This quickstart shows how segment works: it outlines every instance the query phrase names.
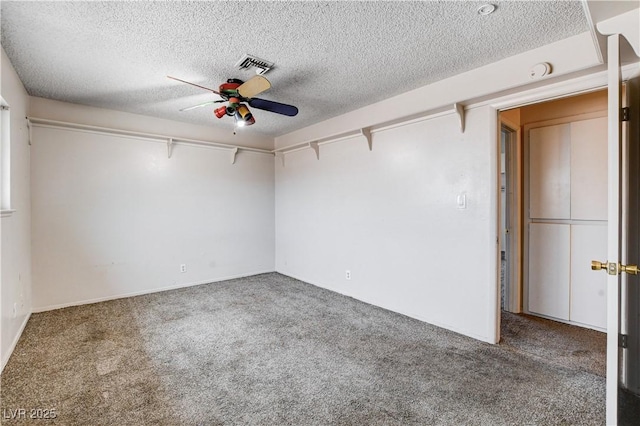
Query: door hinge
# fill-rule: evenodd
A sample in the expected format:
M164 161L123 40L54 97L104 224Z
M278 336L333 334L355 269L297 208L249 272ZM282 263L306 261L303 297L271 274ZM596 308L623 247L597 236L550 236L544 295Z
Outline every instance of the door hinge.
M628 348L628 335L624 334L619 334L619 347L624 348Z
M625 122L626 121L630 121L630 108L628 107L623 107L621 112L621 121Z

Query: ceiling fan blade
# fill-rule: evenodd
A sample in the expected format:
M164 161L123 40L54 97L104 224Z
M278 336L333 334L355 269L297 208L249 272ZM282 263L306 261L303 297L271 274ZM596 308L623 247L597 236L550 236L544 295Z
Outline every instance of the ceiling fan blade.
M202 107L216 103L224 102L224 100L218 100L214 101L210 101L196 105L184 108L179 110L179 111L184 112L182 111L187 111L198 108Z
M184 83L197 87L210 91L216 94L220 95L221 94L217 91L213 89L209 88L193 83L183 80L171 76L167 76L168 78Z
M238 93L244 98L250 98L269 89L271 86L270 82L263 76L254 76L249 80L244 83L237 88Z
M257 98L253 98L248 100L248 102L251 107L276 113L289 116L294 116L298 114L298 108L294 106L273 101Z

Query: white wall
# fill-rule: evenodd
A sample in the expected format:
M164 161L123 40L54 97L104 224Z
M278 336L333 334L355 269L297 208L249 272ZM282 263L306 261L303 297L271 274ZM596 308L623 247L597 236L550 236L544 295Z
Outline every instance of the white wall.
M310 149L287 154L285 167L276 162L276 271L352 296L358 299L487 341L495 340L495 307L497 302L496 271L496 170L497 152L495 111L487 107L468 111L465 134L460 132L457 116L450 115L375 133L371 153L363 137L320 146L320 161ZM467 209L459 209L456 199L459 194L466 194ZM352 280L345 280L345 270L351 270Z
M0 308L0 349L2 368L4 368L18 339L31 311L31 281L30 182L30 153L28 143L28 134L25 117L28 111L29 97L2 48L1 57L1 95L10 106L11 128L11 208L16 210L11 216L0 218L1 248ZM16 317L12 314L16 305Z
M363 138L321 145L319 162L310 149L286 153L286 166L276 163L276 270L326 288L489 342L496 342L498 337L497 180L497 115L492 106L505 108L593 87L590 79L600 71L601 60L590 33L583 33L402 94L276 138L275 145L279 150L305 142L318 141L364 128L379 129L398 120L451 111L454 103L474 104L467 110L465 132L461 135L458 118L454 113L403 127L377 132L373 135L373 152L369 152ZM554 72L540 80L531 80L529 71L534 64L549 61ZM457 196L464 193L467 198L467 209L457 209ZM345 270L351 270L352 280L345 280ZM607 82L599 76L596 86Z
M125 137L35 126L32 131L32 210L34 311L52 308L265 272L274 270L274 164L272 155L240 151L235 164L231 164L229 150L175 144L169 160L166 144ZM187 273L180 273L180 264L187 264ZM155 133L151 121L144 131Z
M247 131L240 131L235 135L227 129L191 124L153 117L88 106L68 103L37 97L31 97L29 116L37 118L82 124L101 127L116 127L122 130L156 134L168 136L222 143L265 149L273 149L273 139L268 137L252 135L250 127Z

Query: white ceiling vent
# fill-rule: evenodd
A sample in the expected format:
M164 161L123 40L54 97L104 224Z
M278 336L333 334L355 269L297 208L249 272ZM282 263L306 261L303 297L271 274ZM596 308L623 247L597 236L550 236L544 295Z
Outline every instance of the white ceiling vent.
M242 70L254 68L257 75L262 75L269 71L273 67L274 63L256 57L248 54L246 54L234 65Z

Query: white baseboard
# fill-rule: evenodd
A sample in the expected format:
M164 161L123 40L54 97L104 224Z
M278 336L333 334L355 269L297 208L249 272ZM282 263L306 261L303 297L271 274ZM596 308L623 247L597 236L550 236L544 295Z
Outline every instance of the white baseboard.
M21 336L31 315L30 311L26 316L21 325L8 350L6 354L3 354L2 364L0 370L0 374L1 374L9 360L13 352L14 351Z
M277 273L296 279L323 289L331 291L360 301L380 308L406 316L441 328L446 329L465 336L481 341L492 344L496 344L497 342L489 336L480 335L437 321L425 317L411 312L397 310L387 307L382 301L371 298L364 298L341 291L333 287L317 284L310 280L287 273L282 271L276 270Z
M522 312L524 314L538 317L546 319L557 322L575 326L590 329L601 332L607 333L607 327L604 328L593 325L588 324L574 321L561 319L546 315L537 313L531 312L526 309L523 309Z
M276 272L273 270L269 270L267 271L260 271L230 276L222 277L195 282L185 283L134 292L113 295L97 298L71 302L60 304L38 307L34 307L32 311L34 313L49 311L68 307L84 305L125 298L166 291L206 284L241 278L267 273Z

